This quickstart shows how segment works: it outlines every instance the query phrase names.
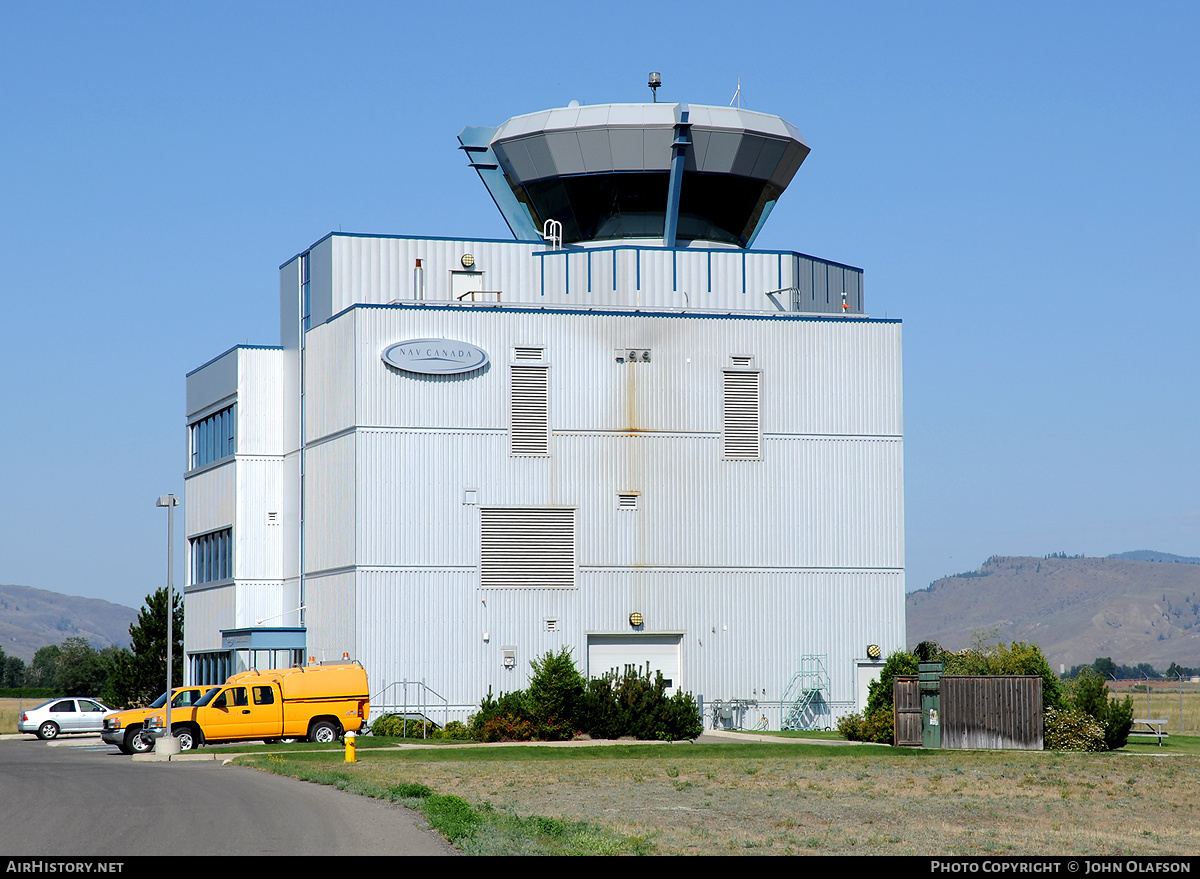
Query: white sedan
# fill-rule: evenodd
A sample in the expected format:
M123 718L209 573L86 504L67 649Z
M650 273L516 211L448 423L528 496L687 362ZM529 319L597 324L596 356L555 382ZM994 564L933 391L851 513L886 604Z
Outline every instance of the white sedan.
M19 732L34 734L42 740L54 739L61 734L78 733L98 733L102 731L104 715L112 710L95 700L84 698L63 698L51 700L22 713L17 725Z

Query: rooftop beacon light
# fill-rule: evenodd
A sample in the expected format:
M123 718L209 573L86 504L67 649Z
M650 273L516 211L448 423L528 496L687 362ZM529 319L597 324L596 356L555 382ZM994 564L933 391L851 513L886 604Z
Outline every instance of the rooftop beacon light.
M653 102L657 104L657 88L661 86L661 76L660 72L649 72L648 85L651 88L653 97Z

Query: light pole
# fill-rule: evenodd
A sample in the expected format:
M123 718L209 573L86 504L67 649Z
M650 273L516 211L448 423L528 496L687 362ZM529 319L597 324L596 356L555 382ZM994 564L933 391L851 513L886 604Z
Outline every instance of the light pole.
M168 743L164 751L169 750L172 740L171 715L173 655L173 519L174 509L178 504L178 499L173 493L158 497L156 507L166 507L168 512L167 581L167 602L166 613L167 617L166 680L165 724L164 737L159 741Z

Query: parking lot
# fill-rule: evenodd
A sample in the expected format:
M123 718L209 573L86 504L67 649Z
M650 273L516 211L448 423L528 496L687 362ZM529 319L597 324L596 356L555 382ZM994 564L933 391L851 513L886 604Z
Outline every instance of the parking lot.
M112 856L230 854L345 855L349 854L432 855L452 853L442 837L423 828L423 819L402 807L212 760L163 763L138 762L92 735L66 736L43 742L30 735L4 735L0 737L0 777L4 778L5 796L0 799L0 853L11 856Z

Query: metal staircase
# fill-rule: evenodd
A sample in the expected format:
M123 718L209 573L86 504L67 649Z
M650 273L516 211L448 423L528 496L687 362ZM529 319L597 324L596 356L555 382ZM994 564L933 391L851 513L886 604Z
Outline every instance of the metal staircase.
M781 726L782 730L810 730L829 729L832 725L832 714L829 702L830 678L827 668L827 654L801 655L799 668L786 689L782 700L784 712Z

